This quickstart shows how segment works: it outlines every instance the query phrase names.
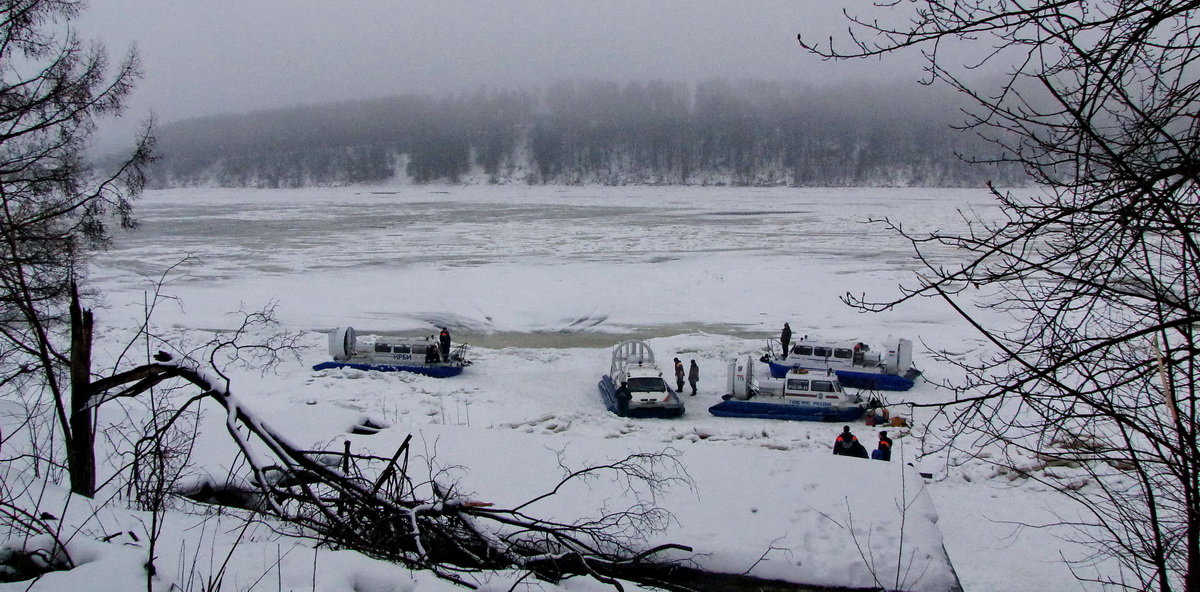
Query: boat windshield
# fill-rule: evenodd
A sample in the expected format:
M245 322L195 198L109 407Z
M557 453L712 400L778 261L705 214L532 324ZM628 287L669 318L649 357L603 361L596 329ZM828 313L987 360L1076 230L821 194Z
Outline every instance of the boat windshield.
M641 377L630 379L627 384L630 392L666 392L666 387L665 383L661 377Z

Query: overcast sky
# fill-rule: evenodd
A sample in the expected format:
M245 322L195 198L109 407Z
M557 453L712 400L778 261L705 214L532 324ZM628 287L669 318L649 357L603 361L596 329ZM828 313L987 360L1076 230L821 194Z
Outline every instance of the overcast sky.
M155 0L93 0L75 26L83 37L102 40L114 58L135 44L146 73L130 103L134 119L153 113L160 123L202 115L336 100L481 88L518 88L563 79L647 80L656 79L694 81L718 77L790 80L822 80L843 76L885 75L916 79L916 67L880 69L877 64L827 64L802 52L795 34L844 31L839 6L867 4L850 0L482 0Z

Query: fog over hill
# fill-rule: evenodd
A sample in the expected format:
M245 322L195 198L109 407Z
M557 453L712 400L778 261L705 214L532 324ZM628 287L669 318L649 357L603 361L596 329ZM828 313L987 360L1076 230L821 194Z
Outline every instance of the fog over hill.
M993 147L970 132L952 128L963 119L948 91L912 85L853 83L825 86L720 79L694 84L663 82L560 82L538 91L489 90L445 96L413 95L207 117L168 124L157 129L159 161L152 172L153 186L221 186L288 187L355 184L464 183L810 186L966 186L1019 183L1020 171L992 165L973 165L962 159L995 156Z

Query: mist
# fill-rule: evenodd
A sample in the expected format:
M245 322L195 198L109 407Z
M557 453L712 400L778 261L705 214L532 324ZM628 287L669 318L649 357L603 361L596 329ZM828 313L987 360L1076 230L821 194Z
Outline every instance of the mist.
M796 42L796 33L835 35L845 29L841 8L862 3L758 0L752 4L693 0L570 2L555 0L443 0L436 2L365 0L338 3L298 0L163 2L159 0L112 0L90 3L74 26L82 38L101 40L115 58L133 46L142 60L144 76L131 98L125 120L133 123L151 115L161 123L214 114L418 93L441 94L482 89L531 89L561 80L660 80L692 82L716 78L823 81L841 77L918 79L919 64L827 63L805 53Z

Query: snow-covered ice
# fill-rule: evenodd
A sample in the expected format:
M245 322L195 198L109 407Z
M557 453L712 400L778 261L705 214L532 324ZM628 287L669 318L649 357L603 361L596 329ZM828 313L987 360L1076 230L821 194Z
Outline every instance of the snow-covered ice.
M961 209L988 215L993 205L983 190L871 189L410 186L276 190L186 189L150 192L136 205L142 227L117 239L91 266L99 340L96 367L101 369L142 319L153 282L166 272L165 296L150 319L154 332L182 349L237 326L242 311L274 304L283 329L300 332L303 354L267 376L245 368L228 370L237 397L300 445L339 448L348 439L354 449L388 456L411 433L417 453L451 472L472 495L495 504L517 504L554 487L565 465L578 467L638 452L673 451L693 482L656 499L675 516L669 528L648 541L690 544L695 553L675 555L711 569L814 584L947 590L955 583L946 553L965 590L1055 590L1079 587L1059 556L1080 557L1087 550L1027 524L1054 520L1072 511L1043 487L995 474L984 462L957 466L922 456L916 437L897 430L892 463L831 456L830 446L842 425L714 417L706 412L724 391L727 360L759 350L788 320L795 331L879 343L890 334L917 342L916 362L931 380L953 378L952 367L935 365L919 353L922 346L974 357L987 349L949 310L933 301L918 301L885 314L861 314L838 300L847 292L889 297L917 269L907 241L865 220L884 217L915 231L959 226ZM245 536L226 576L233 589L406 590L425 592L454 588L445 582L344 552L316 551L257 528ZM702 371L699 395L685 398L687 413L677 420L631 420L607 414L596 387L614 343L630 337L648 339L660 358L696 359ZM370 333L432 334L442 324L473 347L474 366L452 379L343 370L312 372L310 366L326 359L324 330L345 325ZM33 589L125 590L143 586L147 515L111 507L92 517L75 499L62 522L84 525L74 540L93 561L72 571L47 575ZM218 525L191 514L169 513L157 565L164 588L194 571L196 554L219 564L237 534L233 517ZM629 501L617 483L584 483L533 508L545 516L582 517ZM209 407L192 456L203 479L238 466L218 408ZM911 392L888 394L896 412L909 415L903 401L931 401L945 395L921 381ZM389 427L374 435L350 435L349 428L366 419ZM100 532L138 532L142 543L124 535L104 544L94 542ZM875 427L852 426L869 449L875 445ZM6 432L20 410L8 406L0 419ZM602 589L600 585L568 581L562 590ZM125 417L114 405L106 408L101 421ZM92 564L114 574L98 581ZM509 589L502 576L485 586Z

